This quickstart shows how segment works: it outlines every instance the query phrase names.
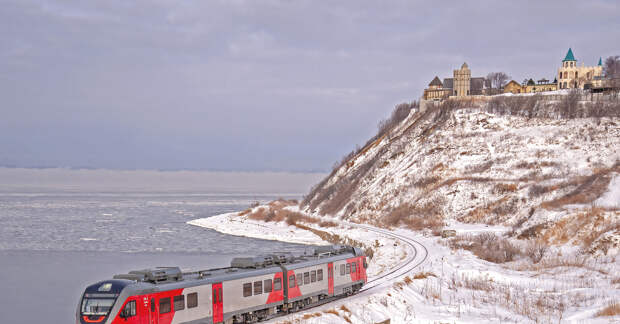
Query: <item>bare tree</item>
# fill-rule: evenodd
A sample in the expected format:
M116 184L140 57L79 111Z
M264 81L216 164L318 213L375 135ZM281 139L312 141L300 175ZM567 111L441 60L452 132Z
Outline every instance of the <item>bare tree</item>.
M496 90L501 90L511 78L510 76L503 72L492 72L487 75L487 79L491 86L491 88L498 89Z
M603 73L606 79L609 86L615 90L615 94L617 95L617 91L620 86L620 56L611 56L607 58L604 63L603 69Z
M611 56L607 58L606 59L604 63L603 69L603 73L605 77L610 78L616 78L620 77L620 56L615 55L617 56Z

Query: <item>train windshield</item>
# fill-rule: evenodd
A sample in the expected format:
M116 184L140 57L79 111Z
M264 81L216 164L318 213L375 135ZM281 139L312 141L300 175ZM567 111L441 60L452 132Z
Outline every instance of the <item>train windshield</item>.
M104 316L108 314L112 308L116 298L83 298L81 310L82 314L83 315L93 316L91 315L99 316Z

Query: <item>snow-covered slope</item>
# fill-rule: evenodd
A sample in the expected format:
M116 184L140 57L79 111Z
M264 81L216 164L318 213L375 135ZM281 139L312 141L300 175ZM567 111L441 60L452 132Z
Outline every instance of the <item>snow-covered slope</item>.
M620 117L562 119L534 118L489 113L483 108L447 108L412 113L386 135L367 145L315 187L302 203L303 211L312 214L329 215L347 220L372 223L382 226L406 226L419 230L421 220L434 218L444 220L435 229L448 228L458 223L479 223L512 227L511 235L515 237L544 239L549 243L576 245L597 253L617 253L620 215L617 195L620 172Z

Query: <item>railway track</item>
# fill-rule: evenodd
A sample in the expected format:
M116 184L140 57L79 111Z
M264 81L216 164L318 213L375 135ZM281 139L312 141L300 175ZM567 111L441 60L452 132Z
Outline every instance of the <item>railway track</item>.
M426 260L428 256L428 251L424 245L417 241L403 235L398 234L394 232L370 226L345 222L346 225L371 231L400 240L410 248L412 252L408 254L405 260L389 271L377 277L371 278L357 294L345 298L337 297L329 298L318 304L305 308L296 315L301 314L336 301L346 301L347 299L355 297L362 293L371 293L372 290L381 286L390 284L394 280L412 271ZM273 321L281 320L285 315L275 317Z
M412 271L424 262L428 256L428 251L424 245L417 241L408 237L386 230L370 226L352 223L348 223L348 225L374 232L400 240L410 248L413 253L407 255L406 259L388 272L377 277L371 278L368 281L360 291L361 292L369 291L375 288L391 281Z

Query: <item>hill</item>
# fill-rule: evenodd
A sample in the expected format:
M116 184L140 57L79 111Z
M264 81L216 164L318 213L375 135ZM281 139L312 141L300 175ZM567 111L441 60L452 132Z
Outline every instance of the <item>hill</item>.
M332 173L315 186L302 202L302 210L356 222L370 223L384 227L405 226L414 230L429 229L438 234L440 230L461 223L474 223L510 226L509 236L522 239L538 239L550 244L569 244L578 246L591 253L617 252L620 232L620 115L620 103L579 101L566 91L560 101L545 101L538 97L497 97L488 102L448 101L422 112L411 106L408 114L399 121L407 105L397 107L391 119L384 123L392 126L380 130L379 134L363 147L345 157L334 169Z

